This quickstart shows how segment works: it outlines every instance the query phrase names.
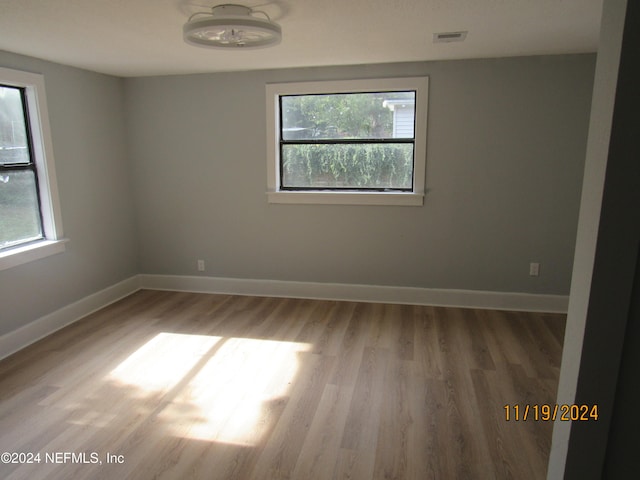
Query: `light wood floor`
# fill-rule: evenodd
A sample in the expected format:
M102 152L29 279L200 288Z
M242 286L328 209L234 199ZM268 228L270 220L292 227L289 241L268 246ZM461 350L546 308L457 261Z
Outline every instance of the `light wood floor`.
M493 479L544 479L553 425L547 421L506 422L504 405L554 403L565 323L563 315L517 313L465 309L140 291L0 362L0 452L40 453L40 464L0 464L0 478L49 479L199 478L206 479ZM107 453L115 456L121 463L107 463Z

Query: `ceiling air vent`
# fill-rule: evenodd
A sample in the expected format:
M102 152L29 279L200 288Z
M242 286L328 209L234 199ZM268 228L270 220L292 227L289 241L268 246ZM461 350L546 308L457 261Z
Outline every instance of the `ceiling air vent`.
M460 31L456 32L449 32L435 33L433 36L433 42L436 43L459 42L464 41L467 35L468 31Z

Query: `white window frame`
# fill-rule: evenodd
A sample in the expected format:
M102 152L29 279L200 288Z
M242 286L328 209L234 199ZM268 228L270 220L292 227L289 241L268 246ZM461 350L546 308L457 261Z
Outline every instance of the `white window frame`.
M32 138L34 161L36 168L40 198L40 208L44 238L38 241L5 249L0 250L0 271L65 251L62 223L55 170L53 150L43 75L0 67L0 84L17 87L25 89L29 119L29 126Z
M304 82L266 84L267 141L267 197L269 203L324 204L375 205L393 205L422 206L424 202L427 140L428 77L415 77ZM415 131L413 183L411 192L387 191L296 191L280 190L280 153L279 144L280 106L279 97L287 95L356 93L390 91L411 91L416 91L415 110Z

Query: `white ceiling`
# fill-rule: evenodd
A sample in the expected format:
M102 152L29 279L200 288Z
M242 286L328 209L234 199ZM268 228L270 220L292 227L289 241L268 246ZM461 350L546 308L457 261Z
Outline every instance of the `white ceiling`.
M597 50L602 0L227 0L264 10L283 28L282 44L267 49L221 51L189 46L182 41L182 26L191 14L226 1L219 0L0 0L0 49L123 77L153 75L315 66L528 55L592 52ZM433 33L462 30L470 32L463 43L433 43Z

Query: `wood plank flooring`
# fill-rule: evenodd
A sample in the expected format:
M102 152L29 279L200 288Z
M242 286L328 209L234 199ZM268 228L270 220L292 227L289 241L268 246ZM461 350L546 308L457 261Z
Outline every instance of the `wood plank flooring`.
M545 479L552 427L549 421L505 421L505 405L552 404L555 400L565 321L564 315L521 313L467 309L148 291L141 291L105 308L0 362L0 452L41 454L30 464L0 463L0 478L7 479L340 479Z

